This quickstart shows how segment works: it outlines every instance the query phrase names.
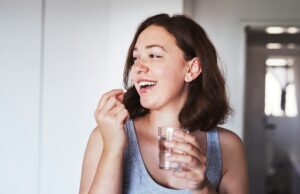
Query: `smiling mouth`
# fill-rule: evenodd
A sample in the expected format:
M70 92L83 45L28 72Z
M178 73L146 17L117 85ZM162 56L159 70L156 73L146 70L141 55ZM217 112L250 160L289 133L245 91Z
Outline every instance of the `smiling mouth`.
M140 89L145 89L153 87L158 83L154 81L142 81L138 83Z

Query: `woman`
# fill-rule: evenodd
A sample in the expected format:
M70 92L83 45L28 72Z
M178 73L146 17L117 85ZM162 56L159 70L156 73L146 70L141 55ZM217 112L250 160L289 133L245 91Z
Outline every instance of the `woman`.
M183 194L213 193L230 194L247 194L247 175L245 154L242 142L238 136L226 129L221 128L216 125L223 123L231 110L228 104L225 88L225 83L217 63L217 55L214 47L201 27L195 22L186 16L178 15L171 17L165 14L160 14L148 18L139 26L129 49L124 74L124 85L128 92L124 93L121 89L112 90L103 95L95 112L97 126L90 136L83 162L80 193L115 194L125 193L132 194L144 193ZM171 161L180 162L185 170L181 171L174 171L162 170L158 168L158 150L157 129L161 126L169 126L187 128L190 132L189 134L177 133L178 138L182 138L184 142L165 143L165 146L178 150L186 154L177 154L167 159Z

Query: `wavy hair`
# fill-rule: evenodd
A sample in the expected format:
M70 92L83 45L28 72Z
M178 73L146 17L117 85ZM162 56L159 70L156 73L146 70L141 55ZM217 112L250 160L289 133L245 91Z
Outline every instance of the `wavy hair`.
M187 128L191 131L198 129L205 131L209 131L219 124L223 124L232 110L229 104L226 92L225 80L218 65L218 60L216 50L201 26L185 15L178 15L170 16L166 14L159 14L150 17L140 24L135 34L132 42L129 48L123 75L124 88L128 90L124 96L124 103L132 119L148 114L150 110L146 108L142 107L139 96L135 88L130 82L129 74L134 62L132 55L133 50L140 34L148 27L152 25L156 25L162 27L175 37L177 45L182 51L186 61L193 59L194 57L198 57L202 65L202 72L196 79L189 83L187 99L179 113L178 119L183 128Z

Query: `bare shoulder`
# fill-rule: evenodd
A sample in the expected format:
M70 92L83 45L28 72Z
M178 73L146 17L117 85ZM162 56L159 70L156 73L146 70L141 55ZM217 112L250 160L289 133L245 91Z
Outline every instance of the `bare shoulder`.
M224 153L227 153L227 151L231 152L236 150L237 151L241 150L239 149L244 149L244 144L240 137L236 134L233 132L229 130L224 128L218 127L218 129L220 141L221 148Z
M80 193L88 193L88 191L93 180L102 152L103 146L103 142L101 134L99 129L96 127L91 133L87 144L85 152L82 166L82 170L80 186Z
M227 129L218 127L220 128L218 128L220 143L222 157L223 167L223 174L225 174L227 170L237 162L240 162L240 160L244 160L245 156L245 151L243 142L239 136L233 132Z
M222 159L222 176L220 186L220 193L248 193L247 191L248 187L248 183L247 164L245 151L244 144L240 137L233 132L227 129L222 128L218 128L219 134L220 143Z

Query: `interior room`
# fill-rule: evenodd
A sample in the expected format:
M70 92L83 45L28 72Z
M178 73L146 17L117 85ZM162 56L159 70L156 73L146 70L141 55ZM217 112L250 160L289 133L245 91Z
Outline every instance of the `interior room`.
M78 193L79 189L82 161L87 141L96 124L93 115L101 95L112 88L123 88L122 84L123 68L128 48L138 24L147 17L158 13L185 14L192 18L202 26L217 49L220 65L225 75L230 102L234 112L223 126L233 131L244 141L248 164L250 194L300 194L300 142L298 138L300 134L300 11L300 0L231 0L227 1L205 0L154 0L150 1L128 0L92 0L88 1L54 0L0 0L0 161L0 194L55 194Z

